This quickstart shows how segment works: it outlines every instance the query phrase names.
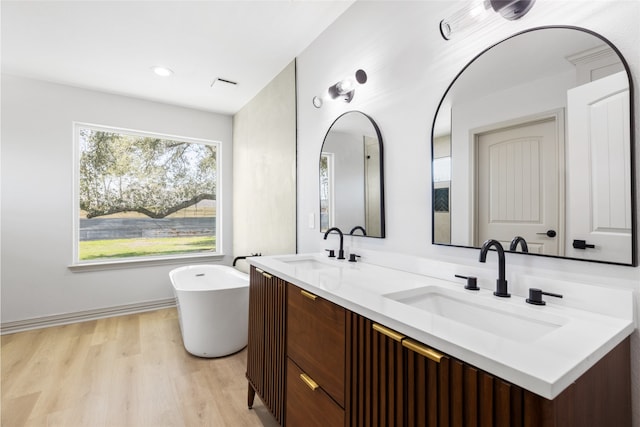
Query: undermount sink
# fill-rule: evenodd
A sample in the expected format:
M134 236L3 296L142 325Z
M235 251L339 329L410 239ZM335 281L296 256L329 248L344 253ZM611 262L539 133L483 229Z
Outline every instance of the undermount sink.
M510 310L504 310L499 307L494 307L486 302L473 301L474 295L454 295L446 290L435 286L428 287L384 295L385 297L447 319L461 323L474 328L483 330L503 338L521 342L530 342L540 338L565 324L567 320L558 316L540 313L523 313L529 308L525 307L517 311L512 305ZM503 302L496 301L496 305Z
M337 268L341 265L334 265L329 262L320 261L314 258L290 258L288 259L284 258L279 260L291 266L305 269L316 270L331 268Z

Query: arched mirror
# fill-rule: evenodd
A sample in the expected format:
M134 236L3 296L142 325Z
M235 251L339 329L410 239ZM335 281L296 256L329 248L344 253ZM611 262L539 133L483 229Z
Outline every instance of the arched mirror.
M320 231L324 232L331 227L339 227L343 232L361 236L383 238L385 234L383 176L383 148L380 130L372 118L358 111L351 111L343 114L336 119L327 132L321 149L319 173L320 191Z
M432 150L433 244L478 248L488 238L498 239L507 249L517 235L525 239L528 253L532 254L637 266L633 151L634 137L632 83L627 64L615 46L599 35L584 29L572 27L544 27L519 33L482 52L461 71L446 91L434 119L432 134Z

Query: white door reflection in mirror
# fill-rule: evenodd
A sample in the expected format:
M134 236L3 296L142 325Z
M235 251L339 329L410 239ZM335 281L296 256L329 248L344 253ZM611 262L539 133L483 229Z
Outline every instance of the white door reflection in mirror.
M558 194L560 194L561 182L558 173L559 144L555 116L543 120L519 124L493 130L476 135L477 159L477 231L475 246L479 246L488 239L497 239L507 248L514 236L521 236L526 240L529 252L550 255L561 255L562 232L559 222ZM552 237L547 236L545 230L555 230L557 234Z
M629 250L632 233L631 202L631 181L629 91L626 73L622 72L579 86L568 91L568 126L567 157L568 163L567 224L567 252L569 256L623 263L631 262ZM574 246L573 241L582 241L595 247L580 248L581 244Z

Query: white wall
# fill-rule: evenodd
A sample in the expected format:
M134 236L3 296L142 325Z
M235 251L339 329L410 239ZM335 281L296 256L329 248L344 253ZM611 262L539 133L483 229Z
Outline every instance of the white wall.
M292 253L296 249L295 205L296 173L296 103L295 88L296 66L294 60L233 117L233 191L234 195L233 216L234 237L233 242L234 256L244 256L259 253L270 255ZM248 272L248 263L242 263L237 266Z
M323 241L317 223L313 229L308 226L308 214L318 212L317 166L320 149L325 132L336 117L347 110L361 110L372 117L380 127L384 144L385 190L387 239L346 238L345 245L357 253L369 250L387 251L455 261L477 267L478 250L431 245L430 156L430 135L433 118L442 95L459 70L479 52L515 32L542 25L575 25L596 31L616 45L627 60L634 78L636 146L640 123L638 79L640 75L640 26L640 3L636 1L538 1L528 15L518 21L511 22L495 17L486 25L448 42L439 37L438 23L461 3L441 2L358 1L298 57L298 252L315 252L336 245L336 240ZM600 285L636 290L636 302L640 285L640 268L626 267L508 254L507 274L522 273L577 280ZM312 106L312 98L340 79L353 74L360 67L370 76L366 84L357 88L352 104L326 102L320 110ZM632 378L635 426L640 426L640 336L637 330L632 337ZM636 149L636 166L640 165L640 150ZM497 266L490 264L481 266L494 271Z
M12 76L2 75L2 122L1 181L2 185L1 316L2 323L127 305L165 299L173 296L167 272L177 264L86 272L71 272L67 267L72 263L73 233L73 215L77 215L77 207L73 206L73 154L72 121L78 121L218 141L222 141L222 188L223 252L229 255L220 261L229 264L231 252L231 117Z
M334 166L333 175L334 181L332 186L334 199L334 211L333 226L339 227L343 232L347 233L355 226L359 225L365 227L365 194L364 149L363 136L359 134L336 131L332 130L326 137L323 148L325 152L334 153Z

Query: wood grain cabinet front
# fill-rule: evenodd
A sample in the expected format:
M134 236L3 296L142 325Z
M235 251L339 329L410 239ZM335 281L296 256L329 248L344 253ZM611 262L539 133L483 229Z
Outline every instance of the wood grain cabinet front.
M554 399L549 400L412 339L276 277L252 267L249 308L249 340L247 356L247 377L249 381L249 408L256 392L281 425L292 427L322 426L385 427L399 426L450 427L574 427L631 426L630 338L624 340Z
M630 374L630 339L626 339L553 400L549 400L429 347L354 313L347 315L347 350L348 368L346 413L349 425L367 427L385 426L472 427L576 427L631 426Z
M248 380L248 408L252 407L256 392L265 405L280 424L284 425L286 351L285 346L286 288L286 282L272 275L252 266L250 272L249 315L246 376Z
M345 309L335 304L293 285L289 283L287 295L287 356L293 360L301 369L315 380L340 406L344 407L345 349Z
M339 427L345 425L345 416L344 409L337 404L315 381L312 377L304 372L290 359L287 360L287 389L286 416L287 426L296 427Z
M337 427L344 426L345 374L345 309L289 283L287 293L287 353L288 359L286 417L288 426L312 426Z

